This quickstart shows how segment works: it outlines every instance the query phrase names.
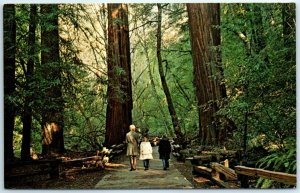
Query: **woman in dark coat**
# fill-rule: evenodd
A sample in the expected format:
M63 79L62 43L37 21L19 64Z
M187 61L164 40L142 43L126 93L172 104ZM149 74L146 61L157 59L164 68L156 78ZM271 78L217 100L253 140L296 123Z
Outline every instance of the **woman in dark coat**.
M169 162L171 150L171 146L168 138L164 135L162 139L160 141L158 145L159 146L158 150L159 154L159 158L162 160L163 164L163 169L166 170L167 170L168 167L169 169Z

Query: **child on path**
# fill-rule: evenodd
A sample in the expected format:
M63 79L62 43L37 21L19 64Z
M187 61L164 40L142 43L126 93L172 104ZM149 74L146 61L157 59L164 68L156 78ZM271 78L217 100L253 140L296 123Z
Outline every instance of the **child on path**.
M143 164L145 169L143 170L147 170L149 169L149 165L150 159L153 159L152 152L152 147L148 139L148 136L144 136L143 139L143 140L140 145L140 160L143 160Z

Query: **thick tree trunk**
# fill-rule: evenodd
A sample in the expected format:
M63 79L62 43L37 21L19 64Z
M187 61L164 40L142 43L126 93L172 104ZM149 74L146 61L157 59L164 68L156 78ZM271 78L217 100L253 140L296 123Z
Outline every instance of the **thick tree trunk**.
M132 122L132 94L131 77L130 54L129 40L128 17L128 8L126 4L108 4L108 41L107 54L108 76L108 88L107 92L108 96L108 102L106 116L106 125L105 146L122 143L125 139L125 135L129 130L129 126Z
M215 145L220 134L216 129L215 124L216 123L215 116L222 98L226 96L225 87L220 83L223 75L223 71L221 67L220 50L219 48L220 44L220 31L218 27L220 24L220 5L212 3L202 3L200 4L187 4L190 30L192 53L194 68L194 82L196 89L196 95L198 100L199 118L199 134L202 144Z
M42 4L41 7L42 20L43 22L41 26L41 44L42 48L41 59L42 66L41 64L42 71L46 84L47 84L43 91L44 101L45 106L43 107L42 118L43 141L42 150L42 154L53 155L59 154L64 152L63 123L63 106L62 91L61 74L62 70L60 62L59 51L59 42L58 19L58 5L54 4Z
M184 141L183 136L179 122L173 103L169 89L167 85L167 84L163 69L161 53L161 31L162 11L161 4L157 4L158 10L158 18L157 37L157 55L159 71L161 81L163 89L164 92L167 100L168 108L171 118L174 130L174 132L179 143L183 143Z
M30 17L29 32L28 43L29 49L28 53L29 57L27 65L26 78L26 90L30 92L30 85L32 78L34 69L35 55L36 57L35 46L35 40L36 32L35 34L36 26L37 5L32 4L30 8ZM24 110L22 119L23 123L23 136L22 140L21 159L23 160L27 160L31 159L30 152L31 133L32 123L32 109L30 105L32 101L32 95L31 97L30 95L25 97L24 106Z
M15 88L15 64L16 42L16 32L15 9L15 5L11 4L5 4L3 11L3 20L4 26L3 30L4 34L4 155L5 161L9 160L14 158L13 143L13 135L15 116L15 106L9 98L14 96Z

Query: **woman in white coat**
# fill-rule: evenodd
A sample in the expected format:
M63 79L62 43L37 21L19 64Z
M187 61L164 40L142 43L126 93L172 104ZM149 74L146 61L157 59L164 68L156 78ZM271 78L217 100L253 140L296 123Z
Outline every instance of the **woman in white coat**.
M145 169L143 170L147 170L149 169L149 165L150 159L153 159L152 152L152 147L149 141L147 136L144 136L143 140L140 145L140 160L143 160L143 164Z

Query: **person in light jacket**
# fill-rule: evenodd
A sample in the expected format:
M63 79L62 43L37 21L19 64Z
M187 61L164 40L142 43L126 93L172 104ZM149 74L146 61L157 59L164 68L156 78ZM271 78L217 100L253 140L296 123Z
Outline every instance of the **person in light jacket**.
M135 131L136 129L135 125L130 125L129 128L130 128L130 132L127 133L126 136L127 150L126 155L129 156L130 163L131 167L130 171L132 171L136 170L136 164L137 160L138 152L139 136L137 132Z
M149 163L152 158L153 160L152 152L152 148L151 144L148 139L148 136L144 136L143 139L143 140L140 145L140 160L143 160L143 164L145 169L143 170L148 170L149 168Z

